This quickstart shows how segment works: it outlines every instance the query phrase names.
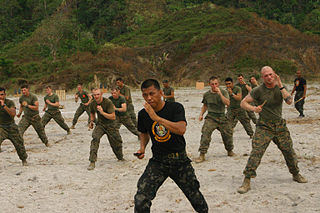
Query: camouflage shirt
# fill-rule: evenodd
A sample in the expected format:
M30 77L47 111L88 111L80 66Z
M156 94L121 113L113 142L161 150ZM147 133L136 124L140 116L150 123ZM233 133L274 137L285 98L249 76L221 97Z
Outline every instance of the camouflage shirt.
M210 90L205 93L204 92L202 103L206 105L208 109L208 116L210 117L214 117L224 115L225 111L225 104L223 103L221 98L219 94L215 93L212 93L211 90ZM229 99L229 96L227 91L220 88L221 92L223 95L225 97Z
M38 100L36 96L34 94L30 93L29 92L29 96L22 95L19 99L19 103L21 104L25 101L26 101L28 105L33 105L33 107ZM25 107L21 106L23 107L24 115L28 117L32 117L40 113L38 112L40 111L36 111L31 109L27 107Z
M13 124L14 122L14 118L10 116L8 112L1 106L0 107L0 128L3 124L3 126L7 126ZM8 99L5 99L4 104L5 102L5 105L9 108L13 108L11 107L15 108L15 105L13 101Z

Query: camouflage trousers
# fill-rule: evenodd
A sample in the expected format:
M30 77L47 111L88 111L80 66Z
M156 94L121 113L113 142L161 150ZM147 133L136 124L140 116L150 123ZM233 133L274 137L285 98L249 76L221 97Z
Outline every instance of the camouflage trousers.
M41 120L43 126L45 127L49 121L53 118L60 127L67 131L69 131L70 130L66 123L65 122L60 111L52 112L46 111Z
M80 104L76 111L73 119L72 124L73 125L75 126L80 116L85 112L88 114L88 125L90 122L90 115L89 106L86 106L82 104Z
M28 156L25 149L24 142L24 141L19 132L18 127L16 124L13 124L7 127L0 127L0 144L4 141L2 140L8 139L12 142L15 148L20 159L21 160L26 160Z
M127 115L123 115L125 116L116 116L116 124L115 124L117 129L119 130L119 128L120 128L122 124L132 133L137 136L139 136L139 133L136 126L135 125L132 121L130 117Z
M257 118L254 112L252 111L246 111L249 118L251 119L254 124L257 124Z
M201 131L202 133L200 143L199 151L202 155L203 154L207 153L211 140L211 136L213 131L216 129L220 131L225 148L228 151L232 151L234 146L233 145L233 131L230 123L226 116L218 117L212 118L214 117L210 117L206 116L205 121Z
M36 115L30 118L30 117L23 116L18 125L19 131L19 132L23 138L24 133L28 128L31 124L37 133L39 137L44 144L47 144L48 142L48 141L47 137L45 133L44 126L42 125L40 115Z
M128 104L127 105L127 111L129 115L130 116L133 123L137 128L137 122L136 115L134 109L134 107L132 103Z
M227 116L229 120L232 124L232 128L236 128L234 127L236 126L238 121L240 121L240 122L244 128L248 136L253 136L253 131L250 122L250 120L247 113L244 109L240 108L238 109L229 109L228 112Z
M135 207L134 212L137 213L143 213L150 212L152 201L155 197L158 190L165 180L169 177L175 182L185 195L190 202L196 212L207 213L208 211L208 206L202 194L199 189L200 185L199 181L198 181L190 160L186 155L180 159L168 159L168 158L159 160L154 157L150 159L148 164L144 172L140 178L137 185L138 190L134 198Z
M262 157L271 141L271 140L275 143L282 153L285 159L287 165L289 169L290 173L294 175L299 173L299 169L297 164L297 157L293 148L293 143L291 138L290 133L286 125L286 120L282 119L278 121L266 121L258 120L256 131L253 138L252 143L252 150L245 169L243 173L248 178L252 178L256 177L256 171L261 161Z
M119 160L123 159L122 144L122 139L119 133L118 128L117 130L114 126L108 127L103 126L99 124L97 125L96 125L92 134L93 140L92 138L90 149L90 154L89 161L92 162L96 162L97 160L97 155L99 147L101 137L105 134L107 135L109 142L110 145L114 153Z
M295 103L295 106L296 110L301 114L299 115L303 115L303 106L305 102L305 100L303 99L299 101L300 102ZM296 93L294 99L295 102L299 100L299 99L303 97L304 93L304 91L296 91Z

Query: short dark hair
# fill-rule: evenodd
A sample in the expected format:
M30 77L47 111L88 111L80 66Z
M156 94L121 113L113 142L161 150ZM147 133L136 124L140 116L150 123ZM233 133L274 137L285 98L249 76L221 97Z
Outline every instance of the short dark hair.
M52 89L51 85L49 85L47 86L45 87L48 88Z
M29 85L25 84L21 86L21 90L22 89L24 88L29 89Z
M123 82L123 79L120 77L119 77L115 79L117 80L115 81L119 81Z
M218 77L214 76L212 76L209 78L209 82L212 80L216 80L217 79L218 81Z
M165 83L168 83L168 80L164 80L161 82Z
M244 77L243 74L238 74L238 77Z
M227 77L225 80L226 83L228 81L233 82L233 79L231 77Z
M84 85L81 83L76 84L82 86Z
M4 93L6 93L6 89L2 87L0 87L0 91L4 91Z
M158 90L160 90L160 85L158 81L154 79L148 79L144 81L141 85L141 90L148 88L152 86L153 86Z

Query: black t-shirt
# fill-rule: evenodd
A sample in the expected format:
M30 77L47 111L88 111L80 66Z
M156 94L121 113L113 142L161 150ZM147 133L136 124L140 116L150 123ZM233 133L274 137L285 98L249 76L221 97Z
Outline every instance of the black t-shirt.
M171 153L181 152L185 151L186 142L185 141L184 136L179 135L172 133L162 125L159 125L157 122L153 121L145 110L146 109L141 109L138 114L138 130L142 133L147 133L150 135L152 142L152 147L151 147L153 154L163 155ZM175 102L166 102L164 106L160 111L156 112L157 115L167 120L174 122L182 121L186 121L184 108L182 104Z
M304 85L306 85L306 81L305 79L301 77L302 78L296 78L294 81L294 85L295 83L296 89L294 90L299 91L304 91Z

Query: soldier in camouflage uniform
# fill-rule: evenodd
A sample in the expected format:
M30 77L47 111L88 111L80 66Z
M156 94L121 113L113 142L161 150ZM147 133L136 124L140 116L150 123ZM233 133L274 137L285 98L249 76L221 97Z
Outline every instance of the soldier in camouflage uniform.
M163 91L164 95L163 96L165 101L171 102L175 102L174 93L174 88L170 87L168 81L169 80L164 80L163 83Z
M63 118L59 109L60 104L59 101L59 97L55 94L52 91L52 90L51 86L47 86L46 89L47 94L44 98L45 105L44 106L43 110L45 113L42 118L41 121L44 127L45 127L48 122L53 118L61 128L63 128L66 132L67 130L67 134L71 134L70 128L68 127Z
M116 115L116 119L115 124L117 129L119 129L121 126L122 123L128 130L134 134L134 135L139 136L139 133L136 127L133 123L127 112L126 102L124 97L122 96L120 96L120 92L118 88L112 88L111 93L113 95L108 98L112 101L112 102L114 105L114 107Z
M90 155L89 159L90 163L88 170L93 170L95 167L95 163L97 160L97 155L101 137L105 134L107 135L110 145L112 149L118 160L123 160L122 144L122 140L118 130L115 125L115 120L116 118L115 113L114 106L111 100L107 98L102 97L102 93L100 89L94 89L93 92L94 99L90 105L91 118L89 126L91 128L93 128L94 120L96 112L98 116L97 123L93 131L92 136L93 138L91 142Z
M89 105L92 99L91 95L90 95L85 91L83 90L82 85L80 82L77 86L78 91L75 95L75 101L77 104L79 97L81 101L81 102L78 108L77 109L72 122L72 127L71 125L70 129L75 129L75 126L77 122L79 117L85 112L88 114L88 125L90 122L90 116Z
M134 106L132 102L131 94L130 90L128 86L124 85L124 82L122 78L117 78L116 81L116 83L120 91L120 95L124 97L126 99L127 107L127 111L133 123L137 126L136 115L134 110Z
M37 97L33 94L29 92L29 87L28 85L24 85L21 87L22 95L19 99L20 107L19 112L17 116L19 118L21 115L23 111L25 113L24 114L18 125L20 134L23 138L24 133L28 128L31 124L32 125L42 142L47 146L49 146L48 140L46 135L45 132L44 127L41 122L41 118L39 114L39 103Z
M145 150L150 138L152 142L152 156L144 172L140 178L137 185L138 190L134 198L135 207L134 212L139 213L149 212L153 201L159 188L169 176L178 186L186 196L196 212L207 213L208 209L207 203L199 189L200 185L193 168L187 155L185 150L186 142L183 136L186 130L186 121L184 108L181 104L174 102L165 102L161 99L163 94L157 81L153 79L148 79L141 84L142 95L146 102L143 109L138 113L138 129L141 133L140 149L134 154L140 159L144 158Z
M303 106L305 101L307 89L307 85L306 80L302 77L301 72L302 71L297 71L296 74L297 78L294 81L294 86L292 90L291 95L293 95L295 91L296 93L294 98L295 106L296 109L299 113L299 117L305 117L304 113L303 112Z
M242 99L246 98L245 97L250 91L251 93L252 88L246 83L244 78L242 74L239 74L238 77L238 83L235 85L241 88L242 94ZM257 123L257 119L255 113L251 111L247 111L248 116L252 121L255 125Z
M240 121L240 122L251 139L253 135L253 131L250 122L250 120L245 110L240 107L240 103L242 98L241 88L237 86L234 86L232 78L227 78L226 77L225 82L230 98L230 106L228 107L228 111L227 116L230 121L233 125L233 129L235 127L238 120Z
M288 104L292 104L292 98L283 85L279 76L275 74L272 68L268 66L262 68L261 73L264 83L260 86L251 91L249 95L244 98L241 103L241 107L247 110L250 110L259 113L259 119L257 123L256 130L252 142L252 150L245 169L244 172L245 177L242 185L238 190L239 193L246 193L250 188L250 178L256 177L256 171L261 161L263 155L272 139L275 144L276 144L283 154L290 172L293 176L293 180L302 183L308 182L305 178L299 174L299 170L297 161L297 157L293 148L293 145L289 130L286 125L286 121L282 117L282 106L283 100ZM255 106L249 104L255 100L258 106Z
M27 165L27 161L26 160L28 156L27 156L25 148L23 139L20 134L17 126L14 121L14 118L16 114L16 110L14 102L12 100L6 99L6 91L4 88L0 87L0 144L1 146L2 141L6 139L9 139L13 144L21 161L22 161L22 165L26 166ZM0 146L0 151L1 151L1 147Z
M253 89L258 86L259 86L259 85L258 81L257 81L255 76L253 75L251 76L249 81L252 89Z
M199 120L202 121L204 113L208 110L208 114L205 118L205 121L201 131L202 133L201 137L199 150L200 154L199 158L195 159L195 163L202 163L205 159L205 155L210 145L212 132L216 129L220 131L223 141L225 148L228 152L228 156L233 156L236 154L232 151L233 149L233 134L232 127L230 122L227 118L225 114L225 105L229 107L230 103L228 92L220 88L219 87L219 82L218 78L214 76L210 78L209 83L211 89L204 94L202 101L203 105L200 113Z

